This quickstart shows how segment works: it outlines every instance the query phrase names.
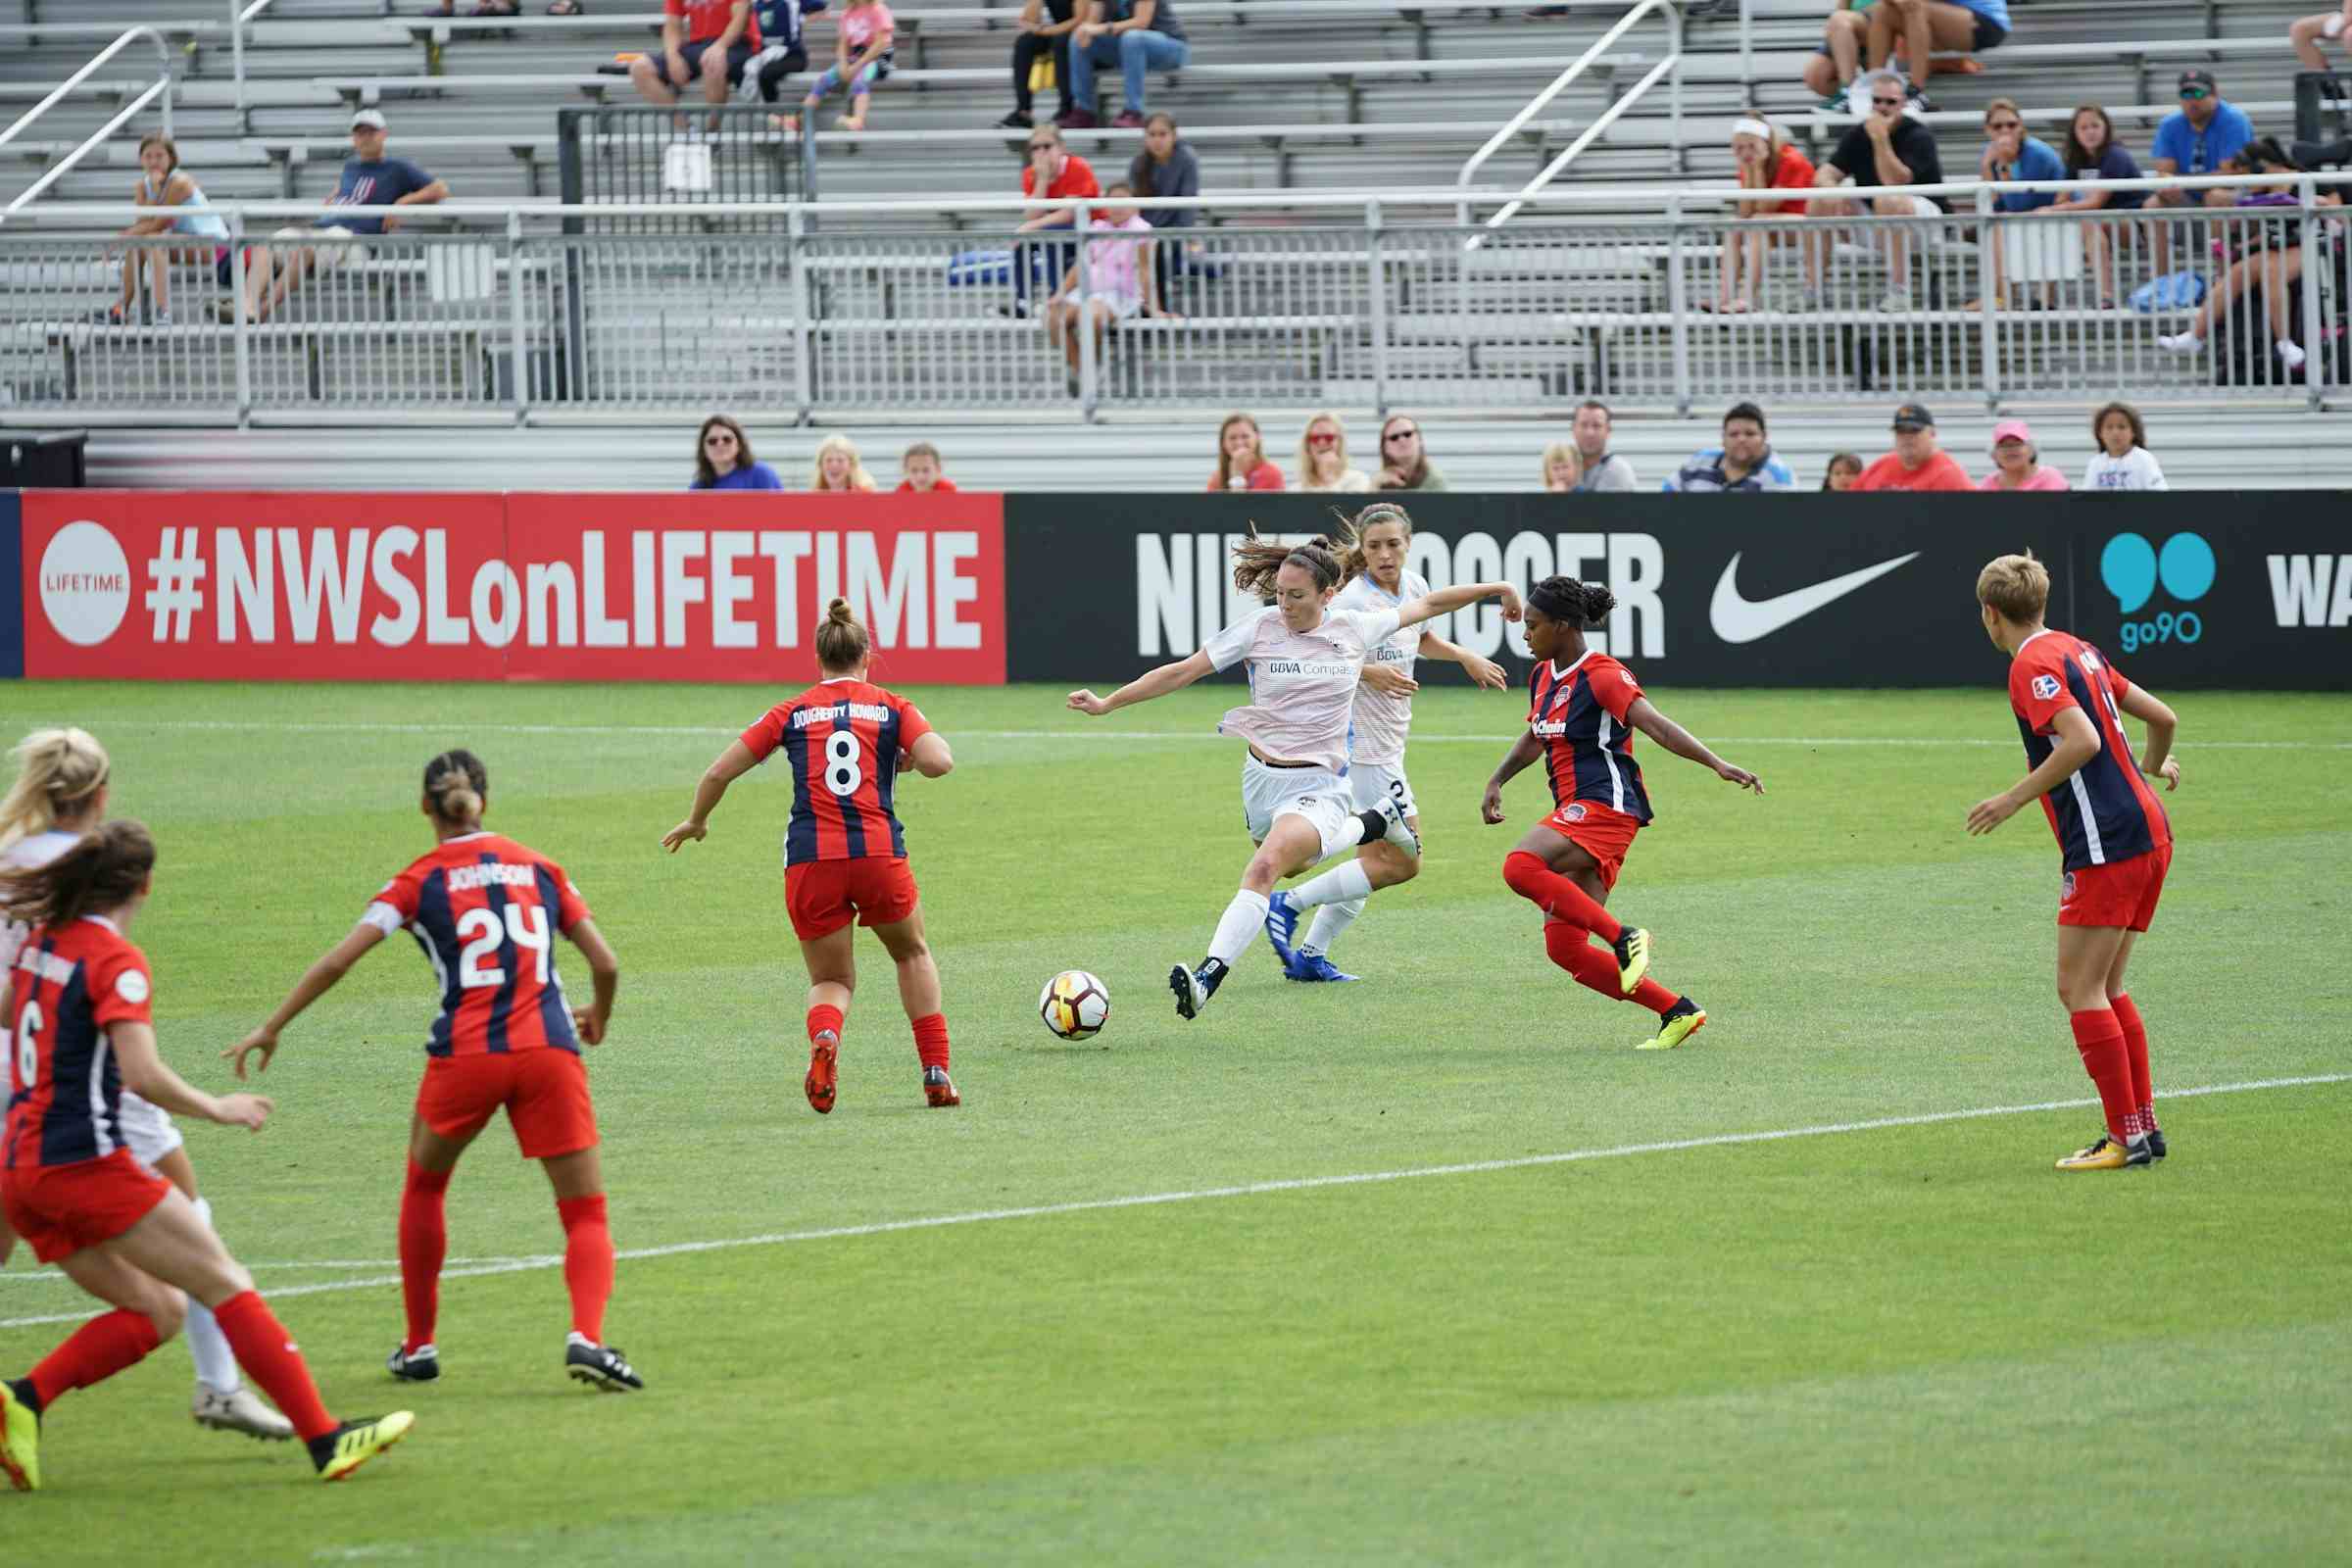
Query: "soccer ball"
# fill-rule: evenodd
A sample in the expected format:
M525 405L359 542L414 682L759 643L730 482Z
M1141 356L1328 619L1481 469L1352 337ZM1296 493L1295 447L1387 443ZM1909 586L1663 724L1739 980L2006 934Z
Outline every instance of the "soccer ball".
M1111 1008L1106 987L1095 974L1081 970L1067 970L1056 975L1043 988L1039 1005L1044 1024L1057 1037L1074 1041L1088 1039L1103 1028Z

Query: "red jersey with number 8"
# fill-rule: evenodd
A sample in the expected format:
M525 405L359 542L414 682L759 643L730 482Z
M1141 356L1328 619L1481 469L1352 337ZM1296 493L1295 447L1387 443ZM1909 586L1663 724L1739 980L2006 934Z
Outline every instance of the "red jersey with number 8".
M425 1048L436 1058L551 1048L578 1053L578 1040L555 965L554 939L591 916L582 897L561 868L541 855L500 835L477 831L446 840L386 884L361 917L388 934L406 928L422 949L442 989L441 1008Z
M893 807L900 754L932 729L919 710L903 697L868 682L843 677L821 682L774 708L743 732L740 739L757 760L783 752L791 771L794 795L785 844L786 865L881 857L906 858L904 833Z
M108 1029L119 1022L150 1022L151 978L145 956L107 919L89 915L64 926L30 931L10 973L18 1011L11 1045L4 1166L11 1171L73 1164L106 1157L124 1146L119 1117L122 1084Z

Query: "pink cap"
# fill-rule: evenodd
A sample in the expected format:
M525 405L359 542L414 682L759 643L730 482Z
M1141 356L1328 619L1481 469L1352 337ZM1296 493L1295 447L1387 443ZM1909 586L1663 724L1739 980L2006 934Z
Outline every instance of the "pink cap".
M2004 440L2014 439L2024 442L2030 446L2034 444L2034 439L2029 423L2023 419L2011 418L1996 423L1992 433L1992 445L1997 447Z

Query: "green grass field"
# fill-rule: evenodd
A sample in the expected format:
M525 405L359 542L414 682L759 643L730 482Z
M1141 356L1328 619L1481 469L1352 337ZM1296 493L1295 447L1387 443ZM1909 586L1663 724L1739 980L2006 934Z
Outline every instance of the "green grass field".
M2347 1226L2352 701L2328 697L2179 695L2186 783L2171 801L2181 847L2132 977L2167 1091L2326 1077L2165 1102L2173 1157L2156 1171L2064 1178L2049 1163L2097 1131L2088 1096L2052 985L2056 852L2036 811L1971 842L1963 813L2024 771L1993 661L1982 691L1943 694L1652 692L1663 708L1766 780L1762 801L1645 748L1660 821L1637 846L1613 904L1659 934L1658 976L1706 1003L1712 1022L1681 1053L1634 1054L1649 1015L1587 994L1544 960L1535 912L1500 886L1498 860L1545 797L1535 771L1511 787L1507 828L1478 824L1478 789L1524 710L1518 695L1424 694L1410 764L1429 846L1424 876L1380 898L1336 955L1364 984L1292 987L1258 947L1197 1024L1174 1018L1164 972L1199 956L1246 859L1235 745L1209 737L1222 687L1089 722L1041 688L916 693L958 755L952 778L905 783L900 800L946 987L961 1110L923 1110L911 1044L877 945L849 1023L838 1110L820 1120L801 1098L803 983L775 870L788 786L762 772L736 788L702 846L659 854L704 763L766 700L753 689L11 686L0 728L78 721L114 750L117 809L153 825L164 855L136 938L154 959L165 1054L207 1088L227 1082L219 1058L431 837L414 806L423 760L463 742L492 767L491 822L566 864L623 960L612 1039L591 1055L622 1266L609 1328L650 1382L643 1396L600 1398L562 1379L561 1235L543 1177L493 1128L453 1187L438 1385L395 1387L380 1364L402 1330L393 1229L431 981L407 941L386 945L286 1035L263 1135L191 1125L190 1146L226 1236L296 1332L338 1411L418 1410L416 1436L348 1487L318 1487L298 1453L194 1428L181 1347L56 1406L44 1430L45 1492L0 1495L0 1540L21 1562L710 1562L2079 1561L2123 1550L2185 1563L2352 1558L2352 1226ZM90 1306L22 1254L0 1278L0 1371L35 1360ZM1099 971L1116 1005L1098 1041L1060 1044L1035 1018L1039 985L1066 965Z

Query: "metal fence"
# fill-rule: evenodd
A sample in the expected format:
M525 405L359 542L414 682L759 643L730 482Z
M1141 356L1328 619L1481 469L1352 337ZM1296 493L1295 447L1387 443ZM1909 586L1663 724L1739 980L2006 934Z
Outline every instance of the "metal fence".
M561 109L557 113L562 198L566 205L661 206L665 211L573 217L564 221L566 233L784 232L787 220L775 204L815 199L814 145L780 114L760 105L682 106L675 110L643 105Z

